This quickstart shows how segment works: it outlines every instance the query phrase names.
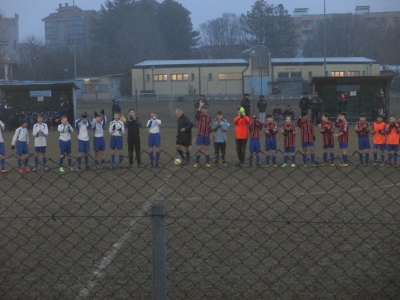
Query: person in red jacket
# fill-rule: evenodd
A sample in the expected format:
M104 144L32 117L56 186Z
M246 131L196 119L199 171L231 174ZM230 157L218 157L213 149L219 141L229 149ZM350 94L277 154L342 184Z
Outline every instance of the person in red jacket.
M290 116L286 116L285 120L285 124L282 126L281 131L284 136L284 150L285 154L284 159L284 164L282 164L282 167L286 167L288 162L289 156L290 154L291 158L291 167L296 167L295 158L295 143L296 145L295 139L297 131L296 132L296 127L292 122L292 120Z
M348 124L346 118L346 113L342 111L339 115L335 125L338 129L338 133L333 136L338 137L339 147L342 151L342 157L343 163L338 166L344 167L348 167L348 154L347 156L348 142L349 135L348 128Z
M249 127L250 142L249 147L250 156L249 159L249 167L252 167L253 157L253 156L255 152L256 160L256 164L258 168L260 165L260 159L259 155L260 151L260 132L263 127L263 123L259 120L258 120L256 115L254 114L250 122Z
M310 150L311 166L314 167L316 166L315 163L314 142L315 138L315 130L313 126L313 122L309 119L308 120L307 111L302 111L301 114L297 122L297 126L300 128L301 132L301 141L303 152L302 157L303 155L303 166L307 168L307 152L308 148Z
M241 167L244 163L246 147L247 143L248 135L248 126L250 122L250 118L246 115L245 110L243 107L241 107L237 109L237 117L234 118L234 123L236 127L235 129L235 133L236 149L239 161L236 165L237 167Z

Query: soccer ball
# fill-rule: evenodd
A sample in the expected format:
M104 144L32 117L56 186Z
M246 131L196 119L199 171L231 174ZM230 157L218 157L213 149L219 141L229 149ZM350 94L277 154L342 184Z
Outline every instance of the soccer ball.
M178 166L181 165L181 159L178 158L174 160L174 165Z

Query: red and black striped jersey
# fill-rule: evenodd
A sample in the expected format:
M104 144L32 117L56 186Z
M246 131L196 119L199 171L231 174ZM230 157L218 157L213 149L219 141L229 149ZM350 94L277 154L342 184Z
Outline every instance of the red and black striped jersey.
M207 114L205 114L200 111L198 111L196 115L197 125L197 135L202 136L208 136L210 135L211 127L211 116Z
M284 124L281 129L281 131L284 136L284 147L295 147L295 138L297 131L296 132L296 127L294 124L290 123L291 124Z
M334 144L334 137L333 135L335 130L335 126L333 122L328 120L328 121L319 123L319 128L321 135L322 133L323 146L333 146Z
M272 122L270 123L265 123L264 128L264 135L267 137L275 137L277 135L278 131L276 123Z
M313 142L314 140L315 131L312 120L308 119L299 118L297 122L297 126L300 128L301 132L301 142Z
M260 137L260 132L263 126L263 123L256 119L251 119L249 126L249 134L251 139L259 139Z
M348 142L348 138L349 134L348 129L348 125L347 121L342 121L340 120L336 122L336 126L338 127L338 133L343 133L343 134L338 136L338 142L340 143L344 143Z
M368 136L371 130L370 131L370 126L368 122L361 123L363 122L359 121L356 124L355 128L355 132L357 133L359 137L364 136Z

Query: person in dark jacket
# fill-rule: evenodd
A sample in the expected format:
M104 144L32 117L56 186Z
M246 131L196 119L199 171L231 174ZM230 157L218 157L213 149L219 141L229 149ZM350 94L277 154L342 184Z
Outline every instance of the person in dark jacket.
M2 98L2 102L0 105L0 119L3 123L5 125L5 129L3 130L10 130L10 118L9 118L12 107L7 104L6 98Z
M302 96L299 103L299 107L301 112L305 111L308 115L308 111L310 107L310 100L306 93L304 92L302 95Z
M70 109L71 107L69 102L64 95L60 96L60 112L61 116L65 116L69 117Z
M113 100L112 109L112 118L110 119L113 119L115 113L119 113L121 112L121 108L119 104L119 100L113 96L111 98L112 102Z
M342 93L338 100L338 113L345 112L347 111L347 106L348 102L346 97L345 94Z
M245 93L247 94L244 94L244 97L241 102L241 108L242 106L245 110L245 114L248 116L250 116L250 112L251 104L249 97L249 94Z
M140 150L141 152L140 141L140 132L139 128L142 127L142 123L136 115L135 109L131 108L129 111L129 115L127 120L126 121L126 126L128 130L127 140L128 144L128 148L129 166L133 166L133 151L135 150L136 155L136 159L138 167L142 167L141 161L141 157Z
M257 103L257 107L259 111L259 121L262 121L260 122L265 123L265 116L267 105L267 103L264 97L264 95L260 95L260 99Z
M183 110L179 108L175 110L175 115L177 118L177 132L176 149L178 153L181 157L183 162L182 165L188 165L190 160L190 152L189 147L191 143L192 138L191 131L193 124L188 117L183 114ZM185 149L186 158L181 148L183 145Z
M294 116L295 116L293 111L291 107L289 106L291 105L287 105L287 106L284 112L283 111L283 116L285 120L287 116L290 116L292 121L293 119L294 121Z
M279 121L282 115L282 110L279 105L280 104L276 104L274 110L273 108L272 116L273 114L273 118L277 125L279 126Z
M200 95L200 99L197 101L195 105L196 109L196 110L201 106L205 106L209 107L207 100L205 100L205 96L204 95Z
M318 90L314 92L314 97L312 98L310 102L311 114L311 119L313 123L315 119L316 124L318 125L320 122L320 115L322 103L322 99L319 96Z
M382 89L378 89L380 90L376 92L374 96L375 96L375 107L378 111L378 114L383 115L385 107L385 97L384 93Z

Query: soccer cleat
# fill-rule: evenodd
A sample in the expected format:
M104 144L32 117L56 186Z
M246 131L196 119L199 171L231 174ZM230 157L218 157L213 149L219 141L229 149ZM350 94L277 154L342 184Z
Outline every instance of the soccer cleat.
M312 162L311 167L316 167L316 165L317 164L313 163Z
M327 163L325 162L320 165L322 166L327 166Z
M94 167L94 170L97 170L98 168L98 166L96 164Z
M6 169L2 169L1 173L2 172L3 173L7 173L8 171Z
M383 163L382 161L380 164L380 167L384 167L385 165L384 161Z
M140 168L144 168L144 165L142 163L138 163L137 167Z
M296 164L292 163L291 166L292 168L296 167Z
M303 164L303 167L307 167L307 164Z
M338 165L341 167L348 167L348 164L347 163L343 163Z
M44 169L44 171L49 171L50 170L48 166L45 166Z
M102 164L102 168L104 169L105 168L105 164Z
M31 170L29 166L27 165L25 165L24 168L25 171L30 172Z
M206 164L206 167L211 167L211 165L208 161Z
M287 163L285 163L280 166L282 167L287 167Z
M150 165L150 168L154 168L154 164L152 162Z
M330 164L331 167L335 167L335 164L333 163Z
M62 167L60 167L59 170L60 172L64 172L64 168Z
M119 163L118 166L118 168L122 168L122 163Z
M24 171L23 168L19 168L18 171L21 175Z
M73 171L73 167L70 166L69 169L69 171Z
M267 164L266 163L265 168L267 168L271 165Z
M225 162L223 162L223 166L226 167L227 165L227 163Z
M112 168L117 168L117 165L114 163L112 163Z
M275 168L277 168L279 166L276 164L271 165Z
M155 165L155 168L159 168L159 164L157 162Z
M242 167L242 163L240 162L239 162L234 166L238 167Z
M90 170L90 167L88 166L86 166L85 170L88 171Z
M32 172L36 172L37 170L36 166L35 168L34 166L32 169Z
M192 166L195 168L199 167L199 163L196 163Z

